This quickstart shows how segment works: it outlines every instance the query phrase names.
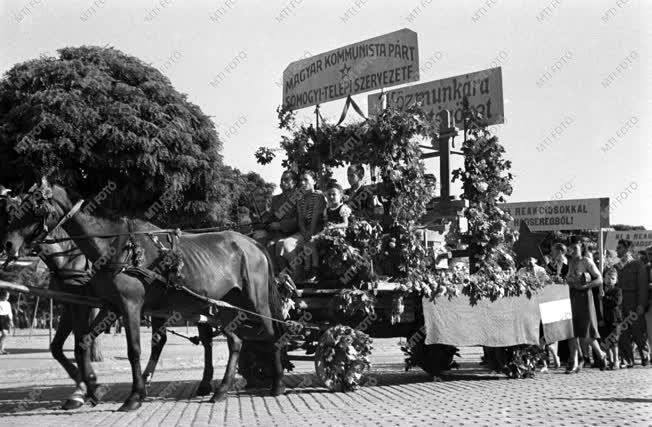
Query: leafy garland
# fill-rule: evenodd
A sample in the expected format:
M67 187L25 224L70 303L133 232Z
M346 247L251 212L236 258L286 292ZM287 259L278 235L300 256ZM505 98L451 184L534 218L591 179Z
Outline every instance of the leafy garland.
M472 271L458 267L444 271L436 269L434 257L425 248L418 222L434 195L433 184L426 177L418 138L432 139L437 137L436 119L416 106L401 112L390 108L365 121L342 126L324 122L318 130L313 125L297 126L294 113L279 109L280 128L289 131L290 135L282 137L281 148L287 156L282 163L284 167L299 172L310 169L330 178L330 168L359 163L368 164L373 169L379 170L382 182L376 184L376 195L392 201L387 211L393 222L384 236L371 235L366 242L351 237L352 230L361 224L351 225L345 234L326 231L315 239L322 242L327 263L336 274L345 274L352 265L365 266L378 265L384 273L400 284L400 291L414 293L433 299L444 295L450 298L462 293L468 296L472 305L483 299L495 300L507 296L531 295L543 286L533 274L518 274L511 247L516 237L507 225L512 218L498 207L512 191L511 162L504 159L505 148L486 129L470 124L469 135L462 148L466 168L453 171L453 179L462 181L463 197L470 202L465 214L469 224L469 233L460 233L453 222L448 240L465 243L474 255L471 261ZM255 153L259 163L267 165L276 155L277 149L261 148ZM366 267L349 286L355 287L374 279ZM377 254L370 253L369 246L380 249Z
M434 185L426 176L419 146L419 139L436 137L434 116L425 113L417 106L402 112L394 109L388 109L365 121L342 126L324 122L318 130L311 124L307 126L297 126L292 112L279 109L279 127L288 131L291 136L283 136L280 146L287 156L282 162L283 167L299 172L307 170L315 171L326 177L331 177L330 168L359 163L366 164L379 172L382 182L375 184L377 194L392 201L386 213L392 218L392 225L384 237L377 232L377 225L362 221L352 222L345 236L327 231L317 238L325 244L324 256L329 258L328 267L335 266L335 273L344 274L351 265L383 265L385 273L392 276L401 283L405 291L428 289L432 286L427 283L430 278L426 270L433 266L422 241L417 222L426 213L426 207L434 195ZM261 148L255 153L259 163L267 164L275 157L277 149ZM359 274L356 281L351 282L352 287L359 286L370 275ZM361 238L360 228L366 230L368 236ZM361 149L374 146L373 150Z
M370 358L372 347L372 339L366 334L347 326L338 325L328 329L321 337L315 353L315 366L317 375L327 388L333 391L353 391L359 387L364 371L370 368Z
M469 206L465 213L469 226L468 233L462 234L454 231L448 237L467 244L473 256L471 260L475 268L461 292L469 297L472 305L484 298L494 301L500 297L526 295L528 298L544 286L533 274L526 271L517 272L512 247L517 235L507 226L512 219L510 215L499 208L497 203L506 202L505 197L511 195L513 189L512 185L511 162L504 159L505 150L496 137L491 135L485 128L476 126L472 117L468 122L470 127L469 135L462 147L465 168L453 171L453 181L460 179L463 190L462 198L469 201Z
M502 372L510 378L515 379L530 378L534 378L536 374L537 365L545 356L545 352L540 346L532 345L520 345L507 348L507 360L505 364L502 368Z
M368 291L357 289L342 289L338 294L334 295L330 302L329 310L331 314L331 318L338 319L342 319L345 323L354 325L366 318L375 316L375 304L376 300Z
M373 257L380 252L382 228L375 222L370 222L351 217L347 230L327 228L314 237L320 256L320 277L337 279L344 286L354 285L358 286L366 284L368 288L374 288L376 278L373 268Z

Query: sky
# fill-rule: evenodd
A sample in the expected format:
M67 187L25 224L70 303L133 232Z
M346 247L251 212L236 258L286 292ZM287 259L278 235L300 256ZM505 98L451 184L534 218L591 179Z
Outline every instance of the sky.
M421 71L420 83L490 68L498 62L502 69L505 123L491 128L506 148L506 157L513 162L514 190L510 202L610 197L610 222L643 225L652 230L651 109L652 70L650 61L651 35L652 2L628 0L583 1L429 0L382 1L376 0L289 0L273 1L89 0L58 2L43 0L0 1L0 73L17 63L44 55L55 56L57 48L85 45L111 46L155 66L168 76L174 86L213 119L224 144L224 162L245 171L255 171L271 182L278 182L281 171L280 158L265 167L257 164L253 154L259 146L277 147L280 137L275 110L282 103L282 72L294 60L405 28L417 32ZM321 105L326 120L337 121L344 105L343 98ZM300 122L314 121L313 106L298 111ZM367 93L353 96L356 102L367 112Z

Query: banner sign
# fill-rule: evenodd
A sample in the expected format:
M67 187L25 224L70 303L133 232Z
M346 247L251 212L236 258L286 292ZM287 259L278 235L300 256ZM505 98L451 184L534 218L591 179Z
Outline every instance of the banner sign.
M607 231L605 234L605 243L604 245L605 249L611 249L615 250L617 245L618 240L623 239L632 241L633 243L632 251L635 252L641 251L646 249L652 245L652 230L628 230L626 231Z
M449 110L457 123L463 123L462 101L464 96L468 97L470 107L482 115L485 119L483 124L490 125L504 123L504 112L501 68L497 67L477 72L429 82L393 90L386 92L387 107L393 107L402 111L421 101L422 108L428 112L432 111L436 114L443 110ZM378 114L382 108L381 100L377 94L368 96L368 112L369 116Z
M532 231L579 230L595 230L609 226L609 198L596 198L591 199L552 200L546 201L511 203L499 204L500 209L504 210L513 217L513 221L508 224L512 229L518 230L522 221L525 221Z
M417 33L407 29L394 32L293 62L283 72L283 105L290 110L294 110L346 97L350 95L371 91L419 80L419 63Z
M458 346L478 346L503 347L524 344L538 345L540 341L540 325L543 324L544 336L548 343L573 338L572 317L570 310L570 301L568 286L548 285L530 298L526 296L500 298L495 301L482 300L472 307L467 296L462 295L449 299L443 296L432 301L424 297L422 301L426 336L425 345L444 344Z

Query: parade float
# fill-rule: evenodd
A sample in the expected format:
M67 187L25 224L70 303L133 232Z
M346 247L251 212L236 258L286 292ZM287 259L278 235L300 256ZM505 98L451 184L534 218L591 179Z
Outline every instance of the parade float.
M372 215L352 219L345 231L326 230L313 238L321 259L319 280L293 283L282 273L276 281L282 298L284 333L275 343L285 349L284 366L290 369L299 349L314 359L317 375L330 390L349 391L365 383L364 376L370 365L373 338L398 337L405 339L406 368L419 366L433 378L454 367L459 336L446 340L434 338L435 316L448 301L455 305L443 310L452 313L482 305L490 311L504 300L517 301L506 309L514 324L520 323L518 306L532 300L526 311L537 313L529 323L536 324L536 334L493 343L495 347L511 347L511 357L498 367L516 378L531 375L536 354L529 345L537 344L540 318L536 297L545 285L527 268L518 270L520 261L541 255L528 230L520 238L507 226L512 217L499 206L512 191L511 163L504 157L505 149L486 127L503 122L501 69L497 68L418 85L385 92L385 88L419 80L419 65L416 33L406 29L292 63L285 72L283 104L277 111L283 135L280 147L261 147L255 155L261 164L268 164L282 151L284 167L298 173L312 171L325 183L336 168L352 164L365 165L371 178L365 193L376 202ZM154 275L139 265L139 243L126 245L133 265L124 265L129 273L153 286L192 296L192 289L183 283L184 259L174 246L179 236L218 230L214 228L193 229L183 212L174 218L186 218L179 227L141 233L154 242L162 258L174 260ZM269 349L263 350L244 341L237 368L250 387L269 383L273 369ZM197 303L210 306L187 318L214 326L217 333L225 329L219 322L220 311L242 311L242 307L194 294ZM107 302L101 298L2 283L3 287L69 302L107 308ZM323 120L319 104L345 98L344 112L336 123ZM207 197L196 190L203 183L188 178L183 189L198 198L204 211L213 212ZM295 110L316 105L315 124L297 123ZM370 95L369 112L365 117L351 95L376 90L383 91ZM177 203L164 192L139 201L144 207L162 198L167 206ZM168 318L171 312L147 308L142 314ZM126 177L121 190L136 193L141 189ZM426 159L439 158L438 175L427 169ZM251 233L255 227L248 221L244 230L233 224L220 227ZM363 118L343 125L350 108ZM203 176L211 177L210 159L201 162ZM452 155L463 158L463 166L452 170ZM51 202L52 193L36 203L39 210ZM461 193L451 193L451 181L461 183ZM89 185L81 176L71 175L70 181ZM157 184L155 177L145 175L149 186ZM118 204L125 201L118 192L112 196ZM162 182L173 184L170 177L160 176ZM125 213L132 213L134 205L124 206ZM486 345L478 340L470 345Z

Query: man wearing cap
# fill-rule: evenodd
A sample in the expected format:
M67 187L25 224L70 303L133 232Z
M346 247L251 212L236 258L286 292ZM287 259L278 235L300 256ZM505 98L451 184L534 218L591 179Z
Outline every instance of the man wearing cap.
M650 362L646 348L644 312L648 302L648 273L646 267L643 263L632 256L631 251L633 245L630 240L622 239L618 241L616 251L621 261L616 265L619 280L617 286L622 289L623 295L622 309L627 329L623 325L621 337L621 341L623 356L631 367L634 362L632 340L636 343L641 357L641 363L644 367Z

